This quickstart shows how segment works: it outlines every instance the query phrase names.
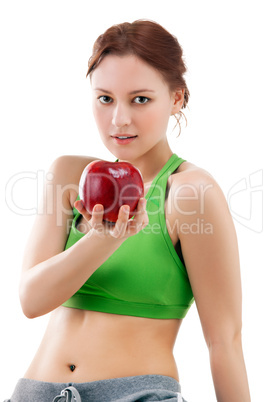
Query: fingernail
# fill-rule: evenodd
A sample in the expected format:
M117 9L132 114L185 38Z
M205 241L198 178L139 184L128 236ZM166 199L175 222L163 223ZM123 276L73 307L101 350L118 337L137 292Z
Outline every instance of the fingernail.
M94 207L94 211L97 212L101 212L102 211L102 207L99 205L98 205Z
M130 207L129 206L125 206L123 209L123 210L125 213L129 213L130 209Z

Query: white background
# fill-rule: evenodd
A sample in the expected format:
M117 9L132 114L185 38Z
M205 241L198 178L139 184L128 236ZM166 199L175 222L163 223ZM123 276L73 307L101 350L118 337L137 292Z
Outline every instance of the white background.
M85 78L87 63L94 39L112 24L143 18L157 21L176 36L183 47L188 68L187 80L191 95L187 113L188 124L178 139L171 129L168 134L173 151L180 156L209 171L222 187L234 218L239 242L243 291L243 344L253 402L264 401L267 394L268 327L267 322L267 228L265 202L267 198L267 161L266 156L268 128L267 121L268 66L267 57L267 21L265 1L166 1L162 2L132 1L74 1L64 0L28 1L11 0L0 3L1 72L0 76L1 184L1 268L0 293L1 323L0 362L0 401L10 396L19 377L23 375L39 344L48 316L29 321L21 312L17 291L24 246L34 219L34 213L42 187L41 179L54 159L63 154L87 154L106 159L114 160L99 140L90 109L90 83ZM195 306L193 306L183 324L175 349L184 398L191 402L215 401L207 351Z

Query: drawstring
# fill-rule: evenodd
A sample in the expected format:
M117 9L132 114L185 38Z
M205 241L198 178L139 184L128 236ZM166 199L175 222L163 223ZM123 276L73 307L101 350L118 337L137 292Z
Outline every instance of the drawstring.
M79 393L75 387L71 386L70 386L61 391L61 394L53 399L53 402L81 402L81 398Z
M184 400L182 397L180 392L178 392L177 395L177 402L183 402Z

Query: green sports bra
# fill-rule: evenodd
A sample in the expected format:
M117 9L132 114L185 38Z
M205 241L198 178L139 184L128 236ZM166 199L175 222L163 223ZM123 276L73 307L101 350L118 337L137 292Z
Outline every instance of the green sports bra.
M179 257L173 245L167 229L164 210L167 181L169 176L175 171L184 160L173 154L158 174L154 179L146 196L147 202L146 207L149 219L149 224L137 234L128 238L89 278L79 290L62 305L67 307L108 313L161 319L184 318L194 300L192 291L185 266ZM66 250L82 238L84 234L77 230L76 225L77 219L82 215L74 208L74 217L65 248Z

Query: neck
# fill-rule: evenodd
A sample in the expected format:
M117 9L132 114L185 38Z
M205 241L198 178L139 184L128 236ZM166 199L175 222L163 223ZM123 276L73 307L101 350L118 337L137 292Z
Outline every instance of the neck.
M145 154L135 159L128 161L140 170L143 178L144 184L149 183L154 179L162 168L166 163L173 153L168 144L167 147L161 149L159 148L156 150L151 150Z

